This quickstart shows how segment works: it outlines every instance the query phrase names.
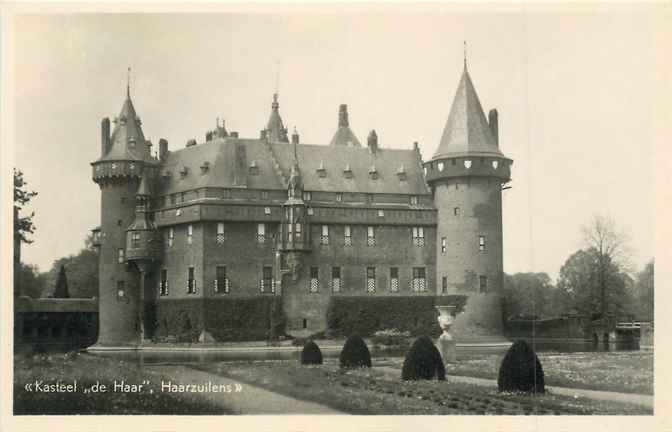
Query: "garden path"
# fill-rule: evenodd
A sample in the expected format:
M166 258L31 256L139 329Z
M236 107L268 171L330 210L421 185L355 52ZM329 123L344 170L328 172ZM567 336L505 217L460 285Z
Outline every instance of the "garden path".
M222 405L237 414L255 414L260 415L283 414L347 414L313 402L302 401L245 383L240 383L232 379L183 366L175 365L150 366L151 368L171 378L173 384L206 384L209 380L214 385L227 384L235 388L236 383L242 386L241 392L222 393L216 392L196 393L209 401Z
M635 404L653 408L654 402L653 396L649 395L591 390L552 386L546 386L546 389L556 394L573 397L584 397L592 399ZM496 380L464 376L446 375L447 381L453 381L482 386L497 387L497 382ZM390 367L375 367L389 376L400 377L400 370Z

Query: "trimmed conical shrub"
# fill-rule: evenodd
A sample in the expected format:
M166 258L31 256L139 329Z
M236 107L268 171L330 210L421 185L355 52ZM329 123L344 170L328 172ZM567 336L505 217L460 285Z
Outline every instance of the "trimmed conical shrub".
M510 347L502 361L499 371L498 382L498 388L500 392L508 391L512 392L545 393L544 374L541 364L537 356L531 347L524 340L518 340Z
M69 295L67 278L64 265L62 265L59 272L53 296L55 298L69 298Z
M371 367L371 357L367 345L361 337L357 335L351 335L346 341L340 355L340 365L342 368L365 367Z
M431 380L435 378L439 380L445 380L445 368L441 355L431 339L426 336L420 336L412 345L405 358L402 369L402 380Z
M321 351L319 347L316 343L312 341L308 341L304 346L301 354L300 361L302 365L308 365L323 364L323 357Z

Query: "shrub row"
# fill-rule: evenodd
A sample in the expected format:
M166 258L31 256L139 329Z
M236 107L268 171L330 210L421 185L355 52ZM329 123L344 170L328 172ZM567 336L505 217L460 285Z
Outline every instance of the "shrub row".
M179 342L196 342L204 329L218 342L231 341L239 341L262 340L279 336L284 334L285 319L279 297L232 297L231 298L201 299L160 300L156 305L156 309L152 314L155 318L156 322L154 334L158 340L173 339Z
M466 295L452 295L450 296L413 296L385 297L363 296L336 296L331 298L327 310L327 327L331 336L345 336L357 333L363 336L370 336L377 331L393 328L403 332L407 331L413 336L424 335L437 336L441 333L436 320L437 314L435 306L440 305L457 305L457 313L462 310L466 302Z

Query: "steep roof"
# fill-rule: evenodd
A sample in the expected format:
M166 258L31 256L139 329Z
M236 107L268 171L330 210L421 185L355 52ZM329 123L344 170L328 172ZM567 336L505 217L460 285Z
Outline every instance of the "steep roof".
M127 89L127 95L119 115L114 121L115 125L110 140L111 145L109 151L99 160L149 160L151 156L141 126L141 120L137 115L129 94Z
M470 154L503 156L497 145L496 140L489 126L480 102L469 74L465 63L461 79L454 97L451 109L437 150L433 158Z
M266 132L268 137L271 141L278 142L288 142L287 131L284 125L281 117L279 111L278 95L276 92L273 96L273 100L271 113L266 127Z
M161 173L172 172L169 178L161 177L158 194L168 194L204 187L243 187L251 189L286 189L294 157L293 146L280 143L270 143L257 139L228 138L219 139L171 152L161 167ZM419 155L415 150L379 149L373 154L368 148L297 144L297 155L304 189L308 191L420 194L429 193L423 174ZM405 173L405 180L400 182L397 173L402 169ZM374 166L377 178L373 180L369 174ZM347 167L353 175L348 179L344 172ZM255 166L256 174L250 172L250 166ZM186 175L179 174L186 167ZM322 168L324 176L317 171Z
M349 120L348 116L347 105L343 104L339 108L339 116L338 127L330 143L331 146L361 147L361 144L349 126Z

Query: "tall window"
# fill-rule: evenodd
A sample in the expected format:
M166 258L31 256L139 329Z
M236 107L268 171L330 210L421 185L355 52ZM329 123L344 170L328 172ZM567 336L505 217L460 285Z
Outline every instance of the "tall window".
M447 249L447 239L446 237L442 237L441 240L441 253L446 253Z
M336 193L336 201L338 202L342 202L343 198L343 194L341 193Z
M366 270L366 289L368 293L374 293L376 289L375 267L367 267Z
M167 273L167 269L162 269L160 273L160 295L163 296L167 296L168 294L168 284Z
M488 280L487 276L483 275L479 276L479 292L484 293L488 291Z
M321 236L320 243L323 245L328 245L329 243L329 226L327 225L322 225L321 228Z
M460 214L460 207L454 207L454 214L455 216L459 216Z
M311 267L310 269L310 273L309 292L314 293L318 292L319 290L319 268L317 267Z
M219 244L223 244L224 242L225 237L224 224L223 222L218 222L217 224L216 237L216 242Z
M193 242L193 224L192 226L191 224L187 226L187 242L188 244L192 244Z
M227 277L226 266L216 266L216 277L214 281L214 292L217 294L229 294L229 281Z
M131 237L131 244L133 248L138 248L140 243L140 233L138 232L132 232Z
M305 191L303 193L303 200L306 201L310 201L311 199L311 192Z
M486 237L482 235L480 236L479 237L479 251L486 251Z
M398 267L391 267L390 270L390 291L393 292L398 292L399 290L399 271Z
M265 243L266 235L266 226L264 223L261 223L257 224L257 234L256 238L257 242L261 244Z
M352 235L351 226L346 225L344 228L344 246L352 246Z
M260 293L268 293L275 294L275 284L274 284L272 268L271 266L264 266L262 269L262 278L260 281Z
M174 228L171 227L168 232L168 246L171 247L173 246L174 240Z
M447 293L448 289L448 281L446 276L443 276L442 279L442 293Z
M267 191L262 191L261 194L261 199L266 200L269 198L269 192Z
M418 196L412 195L414 196L410 196L410 204L413 205L418 205Z
M118 251L118 263L124 263L125 259L125 252L123 248L119 248Z
M376 244L375 234L375 230L373 226L368 226L367 229L367 246L375 246Z
M332 292L337 293L341 291L341 268L339 267L332 267L332 282L331 286L332 288Z
M426 273L424 267L413 267L413 275L411 287L412 291L417 292L426 292Z
M414 245L419 247L423 247L425 245L424 228L422 227L413 227L412 230L412 240Z
M188 267L187 289L187 294L195 294L196 292L196 282L194 276L194 266Z

